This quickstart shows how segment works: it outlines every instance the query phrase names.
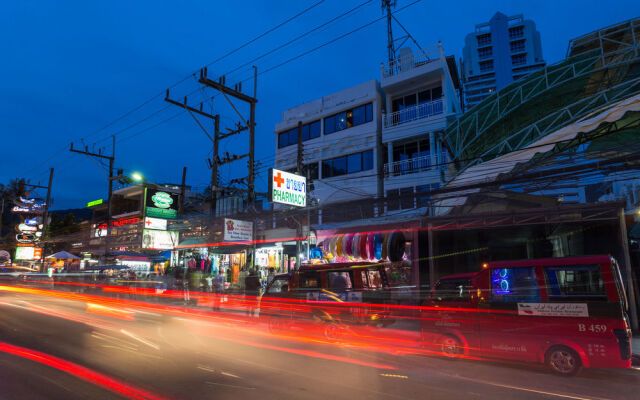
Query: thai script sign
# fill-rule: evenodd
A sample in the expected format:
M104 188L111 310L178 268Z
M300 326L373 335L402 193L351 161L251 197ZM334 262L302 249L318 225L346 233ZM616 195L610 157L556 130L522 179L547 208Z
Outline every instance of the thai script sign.
M306 178L302 176L275 169L270 169L269 192L269 200L273 202L300 207L306 207L306 194L307 190L306 183Z

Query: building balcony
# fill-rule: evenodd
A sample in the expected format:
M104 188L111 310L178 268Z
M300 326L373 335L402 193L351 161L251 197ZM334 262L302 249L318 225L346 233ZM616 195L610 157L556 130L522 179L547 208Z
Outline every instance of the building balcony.
M393 127L405 123L411 122L441 114L444 112L443 102L442 98L440 99L423 103L415 106L406 108L392 113L383 114L383 123L385 128Z
M442 49L440 45L436 45L415 52L408 48L401 48L398 52L398 57L390 62L381 64L381 87L386 93L402 91L415 84L416 81L426 81L440 77L444 68L448 67Z
M419 157L387 163L384 164L384 177L386 178L428 171L432 169L431 155L427 155L425 156Z

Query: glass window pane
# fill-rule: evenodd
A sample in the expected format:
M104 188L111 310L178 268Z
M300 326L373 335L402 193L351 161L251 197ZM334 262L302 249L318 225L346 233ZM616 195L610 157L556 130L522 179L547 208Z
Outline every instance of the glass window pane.
M347 128L347 116L345 112L341 113L340 113L335 116L335 131L338 131L343 130Z
M419 103L423 103L431 101L431 90L427 89L428 90L423 91L418 94L418 101Z
M331 160L324 160L322 163L322 174L323 178L329 178L333 176L332 171L332 165Z
M302 126L302 141L310 140L309 139L309 124L306 124ZM297 132L297 129L296 130Z
M600 265L579 265L571 266L546 267L545 270L547 277L549 297L551 301L560 301L583 300L583 301L594 300L607 301L606 289L602 275Z
M392 102L392 112L396 112L402 109L403 109L404 101L403 103L403 98L397 98L399 99L394 99Z
M368 150L362 153L362 170L364 171L373 169L373 150Z
M288 132L282 132L278 134L278 148L282 148L288 146Z
M442 280L436 285L434 295L435 293L434 300L447 302L451 301L458 302L467 302L470 298L470 290L471 284L470 279L445 279L447 280Z
M356 126L362 124L366 122L365 110L365 106L360 106L353 109L353 125Z
M434 100L438 99L442 97L442 87L437 87L432 89L432 99Z
M397 210L400 208L400 204L399 189L394 189L392 190L388 190L387 193L387 210L390 211Z
M540 302L540 297L539 290L535 268L530 267L524 268L497 268L491 270L491 301L528 302Z
M354 119L353 110L350 110L346 112L346 124L347 128L354 126Z
M347 172L350 173L358 172L362 170L362 153L355 153L357 154L352 154L348 156L347 157Z
M343 175L347 173L347 158L345 157L339 157L332 160L332 166L333 176L338 176Z
M368 103L370 104L366 104L366 108L365 112L366 116L366 122L371 122L373 119L373 112L372 103Z
M330 134L335 132L336 130L336 116L334 115L335 116L331 116L324 119L324 133L326 134Z
M320 121L315 121L310 124L309 125L309 138L311 139L315 138L320 137L321 131Z
M404 97L404 103L405 107L407 107L412 106L416 104L416 94L412 94Z
M297 127L288 131L289 140L288 141L289 145L294 145L298 143Z
M414 208L414 192L413 187L407 187L409 188L404 188L400 189L400 205L401 209L410 209Z

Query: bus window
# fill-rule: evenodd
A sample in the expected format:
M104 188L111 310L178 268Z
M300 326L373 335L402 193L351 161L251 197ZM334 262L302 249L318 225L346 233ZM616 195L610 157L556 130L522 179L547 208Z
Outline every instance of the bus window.
M434 298L436 301L455 302L469 302L470 279L446 279L438 282L435 288L435 294Z
M344 290L352 288L352 281L349 272L345 271L339 272L328 272L328 290Z
M302 289L315 289L320 288L320 275L318 271L304 271L299 273L299 287Z
M561 266L544 268L547 278L548 291L550 300L555 301L587 300L598 301L607 301L607 296L600 265L596 264L592 265Z
M289 281L288 277L280 277L282 278L277 278L272 281L267 290L267 294L282 293L288 292L288 287Z
M491 271L491 301L536 302L540 301L540 294L534 266L524 268L496 268Z

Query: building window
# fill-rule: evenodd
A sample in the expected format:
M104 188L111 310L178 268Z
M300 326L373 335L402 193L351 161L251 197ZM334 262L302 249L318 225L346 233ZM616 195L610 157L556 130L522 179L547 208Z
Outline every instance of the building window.
M324 135L336 132L372 121L373 117L372 102L355 108L338 113L328 117L324 118Z
M481 73L482 72L492 71L493 69L493 60L489 60L489 61L480 62L479 65Z
M400 208L403 209L412 209L415 207L414 202L414 188L412 187L406 187L408 188L404 188L400 189Z
M489 32L488 34L478 35L477 38L477 42L479 47L482 46L490 45L491 43L491 35Z
M512 65L521 65L526 64L526 54L518 54L520 55L515 55L511 57L512 61Z
M479 48L478 50L478 54L479 58L487 58L492 56L492 47L487 47L483 48Z
M428 103L428 102L440 99L442 96L442 87L439 86L434 88L428 89L423 90L417 93L414 93L397 98L392 100L392 112L400 111L408 108L415 107L416 105Z
M524 27L522 26L519 26L515 27L509 28L509 38L512 39L516 39L520 38L524 36Z
M302 176L304 176L311 180L314 180L319 179L319 163L315 162L309 164L303 165L302 172ZM292 174L297 174L297 168L292 168L287 171L287 172L294 173Z
M521 52L525 50L525 40L518 40L510 43L510 48L512 53Z
M393 189L391 190L387 190L387 211L392 211L400 209L400 190L398 189Z
M278 148L281 148L297 144L298 140L298 131L297 127L278 133ZM319 120L306 124L302 125L302 138L303 142L312 139L320 137L320 120Z
M367 150L367 151L351 154L322 161L322 178L329 178L373 169L373 150Z

